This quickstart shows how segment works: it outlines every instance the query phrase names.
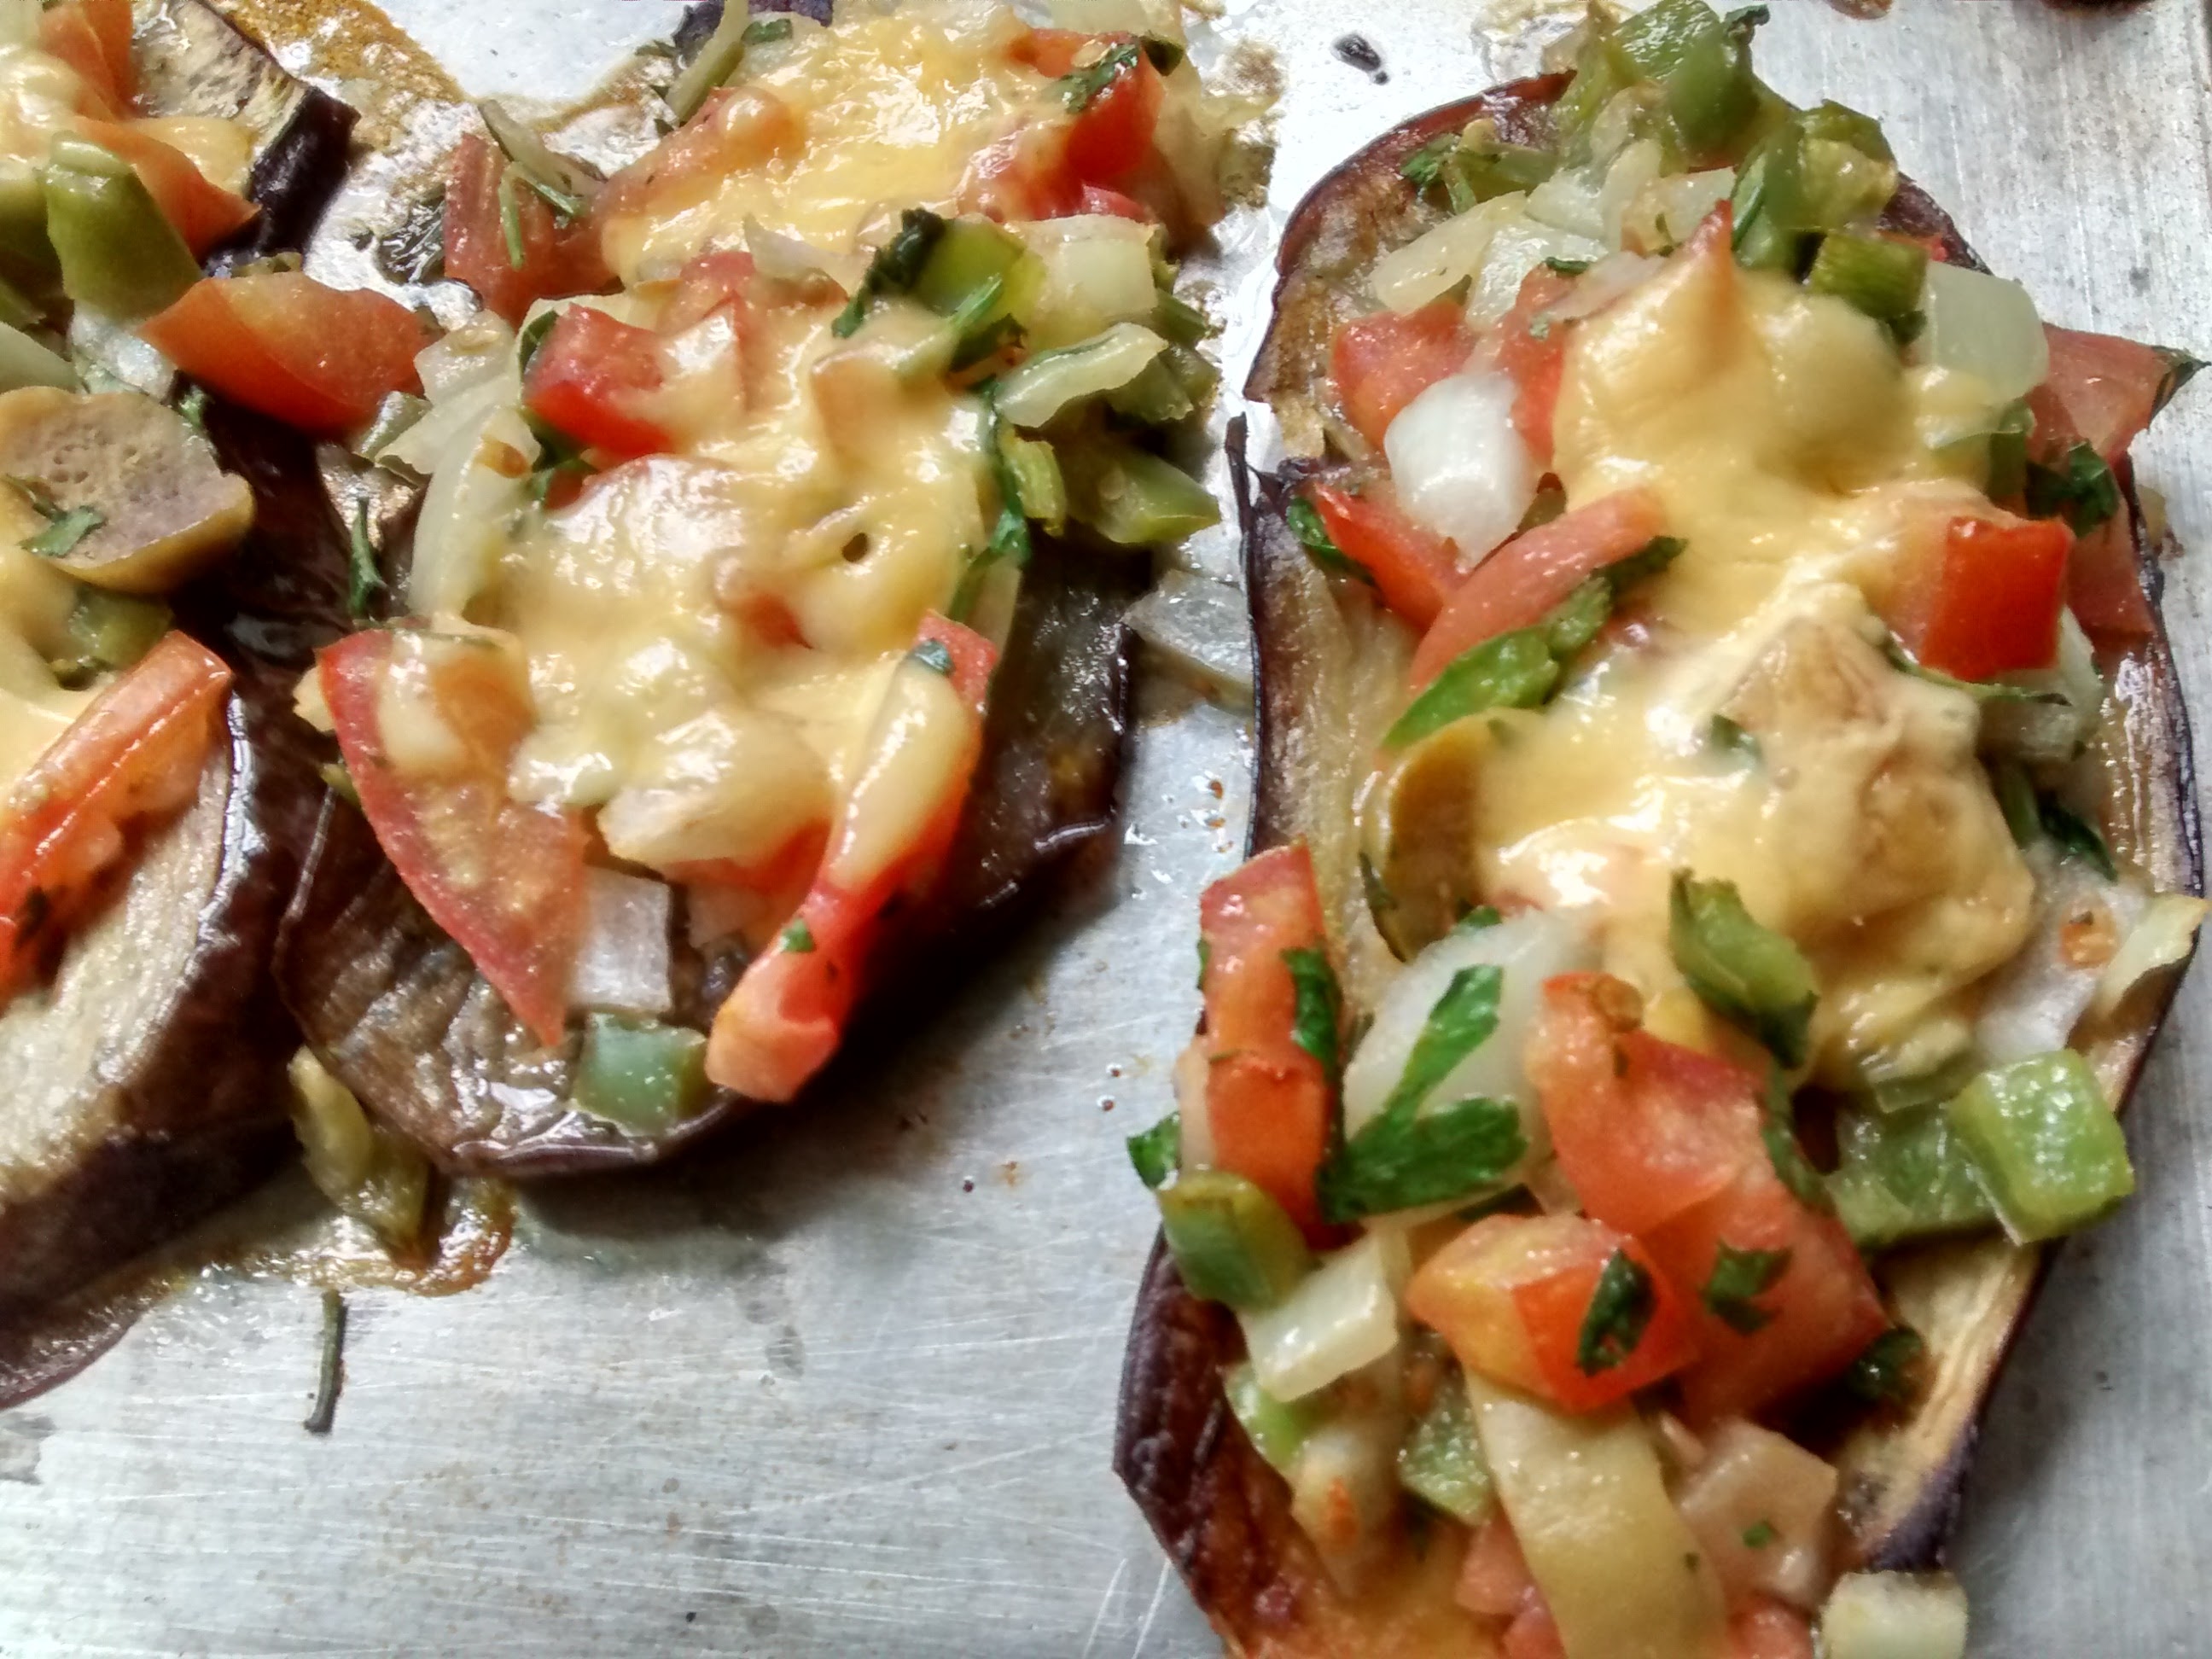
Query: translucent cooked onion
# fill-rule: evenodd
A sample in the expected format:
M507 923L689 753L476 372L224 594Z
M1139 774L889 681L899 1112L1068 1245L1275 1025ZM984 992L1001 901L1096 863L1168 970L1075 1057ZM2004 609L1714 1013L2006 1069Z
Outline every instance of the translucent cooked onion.
M1491 240L1469 290L1466 312L1470 324L1479 329L1493 325L1511 308L1528 275L1547 258L1588 263L1600 258L1607 252L1603 243L1522 216L1502 224Z
M1819 1627L1824 1659L1964 1659L1968 1628L1968 1607L1964 1592L1949 1573L1916 1574L1883 1572L1850 1574L1839 1580L1822 1612Z
M1494 238L1502 229L1521 222L1524 196L1511 191L1480 204L1436 225L1413 240L1385 254L1374 267L1370 281L1376 299L1388 309L1413 311L1442 295L1480 270Z
M2098 1018L2110 1018L2136 985L2153 975L2185 961L2194 946L2197 934L2207 912L2207 901L2190 895L2165 893L2153 895L2095 982L2088 1009Z
M2079 859L2057 860L2040 848L2030 858L2038 875L2036 924L2021 952L1990 978L1975 1026L1976 1042L1991 1064L2003 1065L2066 1046L2074 1027L2089 1006L2108 963L2078 964L2069 961L2062 947L2069 919L2102 913L2119 930L2131 930L2144 908L2144 896L2136 890L2106 879Z
M1239 1315L1255 1371L1266 1392L1284 1401L1299 1399L1389 1353L1399 1337L1398 1295L1411 1270L1404 1236L1394 1231L1376 1231L1332 1255L1275 1308Z
M1513 533L1534 499L1538 471L1511 418L1518 391L1510 378L1492 372L1478 371L1449 376L1428 387L1395 418L1386 434L1384 446L1401 506L1418 522L1455 543L1462 568L1471 567Z
M2049 367L2047 339L2032 300L2022 284L1960 266L1932 260L1928 264L1921 301L1926 324L1912 344L1913 361L1973 374L1988 387L1993 398L2002 403L2023 396L2045 379Z
M1043 426L1068 404L1082 398L1104 393L1127 384L1167 347L1164 340L1147 328L1124 321L1082 343L1033 356L1000 380L995 402L1000 415L1017 427L1030 428Z
M1676 1496L1677 1505L1732 1595L1759 1592L1809 1610L1818 1606L1829 1582L1832 1512L1838 1480L1838 1469L1781 1434L1734 1419L1714 1432L1698 1466L1686 1476Z
M663 1015L671 1008L670 888L659 881L593 866L586 871L585 927L569 985L571 1006L648 1017Z

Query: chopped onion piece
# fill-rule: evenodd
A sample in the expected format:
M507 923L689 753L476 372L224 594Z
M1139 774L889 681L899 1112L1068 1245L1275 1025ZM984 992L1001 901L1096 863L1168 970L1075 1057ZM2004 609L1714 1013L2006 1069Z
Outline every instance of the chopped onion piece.
M1389 1539L1401 1507L1396 1456L1406 1430L1404 1417L1394 1410L1370 1410L1329 1419L1310 1431L1288 1470L1292 1516L1311 1540L1333 1578L1347 1588L1355 1583L1378 1545Z
M1438 1082L1428 1098L1445 1103L1478 1096L1521 1103L1529 1128L1540 1128L1540 1118L1523 1062L1528 1037L1539 1006L1542 983L1554 975L1595 965L1595 953L1577 930L1553 913L1532 909L1485 928L1457 928L1424 949L1394 981L1380 1000L1372 1023L1344 1070L1343 1091L1345 1132L1355 1135L1383 1110L1435 1006L1460 972L1487 963L1502 969L1496 1030Z
M1916 1574L1882 1572L1850 1574L1839 1580L1823 1610L1819 1626L1824 1659L1964 1659L1968 1630L1968 1607L1964 1592L1949 1573Z
M83 306L78 306L71 317L66 338L73 354L83 362L156 399L166 401L176 379L174 366L166 356L131 330ZM63 374L57 379L45 360L54 356L27 336L20 336L21 344L8 352L14 385L49 384L74 390L78 376L62 363ZM101 390L95 377L90 389Z
M1478 371L1449 376L1425 389L1396 416L1386 432L1384 447L1401 505L1414 520L1455 542L1462 569L1471 568L1515 532L1534 499L1538 471L1512 420L1518 391L1511 379L1495 372Z
M2021 283L1933 259L1928 264L1920 304L1926 323L1912 346L1913 361L1973 374L1987 386L1993 398L2001 403L2021 397L2045 380L2049 367L2047 339L2032 300Z
M1281 1401L1299 1399L1392 1352L1399 1339L1399 1293L1411 1269L1405 1238L1395 1231L1376 1231L1329 1257L1275 1308L1238 1315L1256 1375L1266 1391Z
M1659 180L1665 164L1656 140L1641 137L1626 147L1609 166L1597 199L1605 242L1615 248L1622 246L1625 218L1631 205L1645 188Z
M1376 261L1370 281L1376 299L1388 309L1408 312L1431 302L1473 275L1482 264L1493 237L1504 227L1520 222L1524 195L1509 191L1442 222Z
M2143 896L2130 888L2108 881L2079 859L2057 860L2039 848L2030 858L2038 878L2035 930L2020 952L1990 979L1975 1028L1976 1040L1990 1063L2001 1066L2065 1047L2074 1027L2092 1002L2101 975L2111 965L2076 966L2067 961L2060 947L2069 918L2102 909L2118 930L2131 930L2144 907Z
M1179 1120L1179 1169L1187 1171L1212 1168L1216 1154L1206 1099L1206 1085L1210 1072L1209 1048L1202 1039L1194 1038L1178 1057L1172 1074Z
M1146 327L1124 321L1079 344L1034 356L1000 380L995 402L1000 415L1017 427L1034 428L1044 425L1073 401L1117 389L1133 379L1167 347L1165 340Z
M1528 275L1547 259L1589 263L1600 259L1607 251L1601 241L1521 217L1501 225L1490 242L1469 291L1467 309L1468 322L1479 330L1496 324L1511 308Z
M1607 240L1605 217L1601 199L1602 181L1582 168L1561 168L1530 191L1526 203L1527 217L1534 221L1601 244Z
M671 1010L670 888L662 882L599 867L586 869L583 934L570 981L569 1002L574 1006L655 1018Z
M1152 258L1152 227L1115 215L1079 215L1018 226L1021 241L1044 264L1044 281L1028 324L1034 343L1048 347L1094 334L1109 324L1149 318L1158 301Z
M497 377L513 366L516 334L497 314L486 309L421 349L414 360L425 396L435 404L471 386Z
M2153 895L2096 981L2089 1004L2090 1012L2100 1019L2109 1018L2139 982L2154 973L2185 962L2194 947L2197 933L2208 909L2206 900L2185 894L2163 893Z
M1645 183L1626 206L1620 219L1623 236L1647 252L1659 252L1683 244L1717 204L1731 198L1736 179L1733 169L1723 167L1698 173L1661 176Z
M1783 1435L1740 1419L1729 1419L1711 1437L1698 1463L1682 1481L1675 1503L1733 1596L1761 1592L1808 1610L1817 1607L1829 1583L1832 1512L1838 1481L1838 1469Z
M487 581L498 558L508 519L525 504L524 478L540 453L539 442L515 407L497 402L478 419L460 428L449 449L434 462L417 520L408 591L409 608L422 615L459 617ZM391 447L394 452L433 423L435 409Z
M1632 291L1663 268L1664 262L1656 257L1619 251L1601 257L1575 284L1572 290L1547 313L1555 322L1575 320L1593 315Z
M1236 696L1249 696L1253 681L1249 614L1242 596L1231 586L1190 573L1172 569L1164 573L1155 587L1129 608L1127 623L1141 638L1196 674L1205 684Z
M769 229L753 216L747 215L743 225L745 250L751 255L760 273L772 279L796 283L817 275L827 276L849 294L856 288L866 264L854 255L836 255L795 237Z

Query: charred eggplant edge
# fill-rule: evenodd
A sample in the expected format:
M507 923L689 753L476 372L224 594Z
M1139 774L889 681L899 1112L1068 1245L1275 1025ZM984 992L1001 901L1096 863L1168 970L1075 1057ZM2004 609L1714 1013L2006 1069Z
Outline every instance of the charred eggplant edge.
M1114 1467L1231 1653L1291 1656L1358 1650L1358 1620L1291 1514L1288 1486L1249 1443L1228 1409L1220 1375L1243 1351L1235 1318L1187 1292L1164 1245L1157 1240L1137 1297L1121 1382ZM2049 1250L1988 1242L1930 1249L1923 1272L1984 1274L1990 1330L1938 1401L1926 1401L1903 1421L1863 1425L1841 1449L1852 1554L1870 1568L1921 1567L1939 1561L1956 1516L1981 1410L2049 1261ZM1333 233L1364 238L1378 251L1413 215L1413 191L1397 174L1400 161L1431 138L1486 114L1509 139L1541 140L1546 111L1569 78L1553 75L1508 83L1412 118L1360 150L1325 177L1293 211L1281 242L1273 314L1244 392L1250 402L1311 407L1325 376L1332 315L1327 280L1304 268L1317 246ZM1277 477L1251 471L1240 421L1230 437L1255 634L1256 751L1251 851L1263 850L1294 833L1298 667L1284 648L1302 592L1279 575L1305 560L1282 514L1298 463ZM2152 637L2124 655L2106 734L2127 757L2136 791L2131 822L2107 825L2118 844L2166 885L2202 891L2202 854L2188 720L2162 618ZM2137 1002L2129 1027L2107 1044L2125 1072L2124 1106L2179 982L2177 970ZM1983 268L1946 213L1908 179L1885 216L1895 228L1941 240L1948 259ZM2154 603L2163 583L2126 469L2123 473L2141 580Z

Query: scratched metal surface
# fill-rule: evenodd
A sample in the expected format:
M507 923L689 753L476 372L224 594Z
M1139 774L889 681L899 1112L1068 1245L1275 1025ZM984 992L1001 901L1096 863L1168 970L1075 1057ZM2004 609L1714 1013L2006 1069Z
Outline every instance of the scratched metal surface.
M0 1654L658 1653L691 1649L778 1655L1168 1656L1211 1651L1206 1632L1106 1468L1122 1333L1152 1227L1121 1138L1166 1109L1168 1063L1192 1021L1193 899L1241 836L1249 742L1242 714L1155 691L1114 875L905 1042L848 1066L827 1098L740 1133L680 1172L550 1190L527 1204L516 1248L482 1289L443 1301L356 1293L335 1433L302 1433L319 1331L316 1295L285 1279L211 1272L156 1309L89 1372L0 1419ZM1975 1601L1978 1656L2198 1655L2212 1554L2212 1143L2206 1121L2208 975L2183 995L2130 1121L2144 1191L2118 1218L2064 1253L1997 1401L1976 1468L1958 1557ZM1811 0L1777 0L1761 67L1787 94L1836 96L1883 115L1901 155L1997 268L2025 278L2054 320L2212 347L2208 33L2203 0L2160 0L2092 15L2027 0L1903 0L1886 21L1854 21ZM1273 46L1285 85L1272 222L1342 153L1389 122L1528 65L1464 0L1352 8L1316 0L1229 0L1214 36ZM673 9L616 0L409 0L391 9L477 93L571 94ZM2186 543L2166 604L2197 707L2212 709L2203 561L2212 556L2212 397L2200 387L2139 452ZM1224 277L1237 319L1224 343L1236 385L1265 300L1264 225L1248 220L1231 236ZM1388 81L1375 84L1328 50L1354 17L1382 54ZM1224 540L1198 562L1229 568Z

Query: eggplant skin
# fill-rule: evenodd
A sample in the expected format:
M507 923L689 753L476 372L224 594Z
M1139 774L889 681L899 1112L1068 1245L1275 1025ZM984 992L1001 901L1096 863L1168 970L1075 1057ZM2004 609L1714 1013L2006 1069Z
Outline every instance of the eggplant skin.
M196 803L149 840L131 883L65 952L55 981L0 1011L0 1328L8 1331L236 1196L277 1166L292 1139L283 1110L283 1062L297 1041L266 968L310 833L321 786L290 704L291 685L317 643L342 626L346 538L323 502L319 532L308 508L322 499L312 444L270 422L210 402L208 428L226 468L246 476L256 495L257 526L228 565L173 597L179 623L223 655L236 675L222 735ZM343 175L353 112L295 78L199 0L168 0L141 21L140 58L148 112L218 114L244 120L257 139L251 193L264 211L249 234L264 252L298 246Z
M1405 240L1434 216L1395 170L1405 156L1431 137L1486 114L1516 142L1540 142L1565 76L1516 82L1413 118L1353 155L1305 198L1285 230L1273 321L1245 392L1273 406L1292 459L1278 475L1255 475L1245 462L1241 422L1230 435L1255 639L1258 755L1252 838L1255 852L1303 834L1332 807L1322 779L1330 756L1358 738L1344 729L1358 673L1328 584L1315 573L1283 515L1294 486L1321 471L1328 341L1338 321L1363 309L1356 283L1380 252ZM1256 1454L1227 1410L1220 1375L1243 1351L1234 1320L1188 1295L1164 1249L1157 1248L1137 1300L1122 1383L1115 1468L1231 1651L1255 1654L1396 1652L1321 1571L1310 1545L1289 1516L1287 1486ZM1977 1419L2048 1257L1988 1238L1948 1242L1883 1261L1884 1286L1929 1342L1932 1382L1902 1419L1863 1421L1830 1449L1842 1469L1850 1555L1869 1567L1923 1567L1941 1559L1970 1462ZM2151 639L2100 661L2117 692L2101 739L2120 779L2106 828L2112 842L2166 889L2202 891L2202 856L2189 726L2163 625ZM2179 979L2172 974L2121 1033L2094 1046L2091 1059L2131 1089ZM1885 216L1893 228L1939 240L1948 261L1982 267L1947 215L1908 180ZM2128 473L2123 478L2143 586L2155 600L2161 581ZM1340 915L1357 894L1333 893L1323 872L1324 908Z
M722 1090L674 1131L646 1137L570 1105L578 1036L551 1050L539 1045L397 876L356 808L330 796L277 946L277 977L297 1023L321 1058L375 1115L453 1171L532 1177L653 1163L761 1103ZM904 945L882 967L880 993L864 1020L957 977L945 964L981 951L1036 899L1064 884L1110 837L1130 714L1128 650L1121 615L1136 592L1131 567L1042 539L1021 592L1009 648L995 675L975 783L939 887L903 923ZM703 1031L744 966L737 951L702 952L691 946L679 902L670 924L676 1018Z

